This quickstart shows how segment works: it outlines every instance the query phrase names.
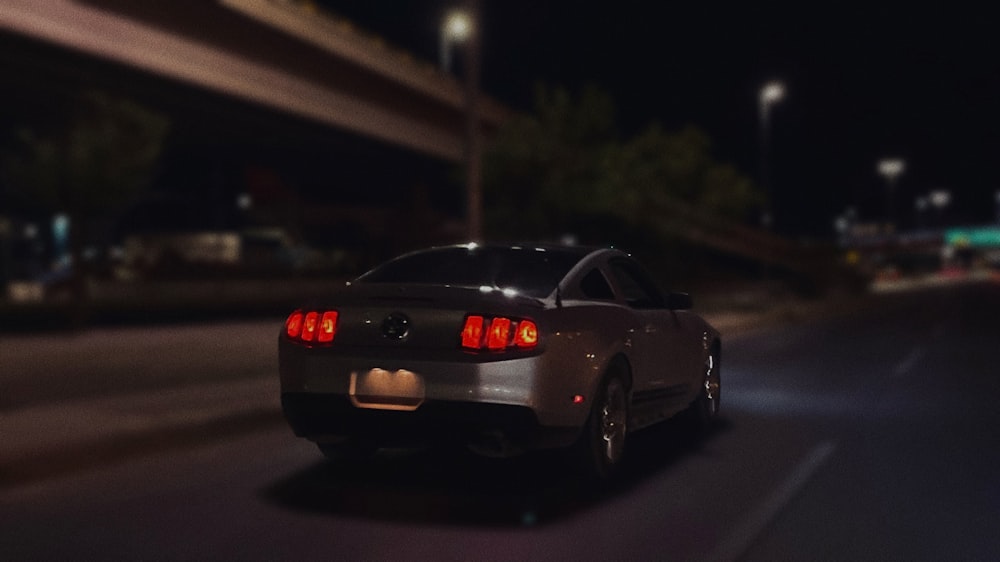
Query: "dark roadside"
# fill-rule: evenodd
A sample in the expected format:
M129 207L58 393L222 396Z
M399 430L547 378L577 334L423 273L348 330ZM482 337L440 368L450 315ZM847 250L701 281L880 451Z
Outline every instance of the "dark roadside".
M9 488L168 449L191 446L283 423L278 394L276 342L284 317L304 295L320 294L339 282L316 280L267 280L172 282L139 287L99 286L86 308L64 301L0 305L0 385L0 427L4 428L4 443L0 451L0 488ZM821 298L805 298L775 286L745 285L717 289L706 295L695 294L695 309L721 331L724 338L774 324L802 321L835 311L845 313L865 299L860 295L834 294Z

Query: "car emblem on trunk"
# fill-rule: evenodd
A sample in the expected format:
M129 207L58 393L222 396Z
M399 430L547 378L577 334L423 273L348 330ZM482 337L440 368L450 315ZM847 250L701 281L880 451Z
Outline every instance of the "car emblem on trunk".
M383 336L390 339L401 340L405 338L409 333L410 319L405 315L401 313L393 313L386 317L381 326Z

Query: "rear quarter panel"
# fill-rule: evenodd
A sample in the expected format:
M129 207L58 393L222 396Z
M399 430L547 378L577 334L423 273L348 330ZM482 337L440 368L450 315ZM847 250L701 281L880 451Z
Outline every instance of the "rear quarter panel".
M589 413L590 405L600 381L612 360L619 355L629 356L628 337L632 322L627 311L612 303L581 303L564 303L563 308L549 309L545 317L545 350L541 359L542 371L536 379L536 384L543 386L535 394L541 401L535 408L558 425L582 425ZM573 404L573 398L576 394L585 397L583 404Z

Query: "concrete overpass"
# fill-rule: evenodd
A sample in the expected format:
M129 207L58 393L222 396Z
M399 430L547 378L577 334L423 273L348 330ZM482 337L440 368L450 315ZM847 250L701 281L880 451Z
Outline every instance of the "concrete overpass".
M155 84L180 84L258 108L287 115L448 162L462 161L466 143L466 104L464 85L454 78L338 18L308 8L308 4L293 0L175 0L155 3L126 0L4 0L0 10L0 34L43 45L111 66L110 81L117 78L116 68L149 76ZM831 261L828 255L816 259L815 252L758 229L748 228L705 216L677 201L668 208L652 210L659 230L699 246L813 277ZM513 112L484 95L478 104L482 130L487 134L507 120ZM81 72L69 63L53 63L56 73ZM0 59L18 56L14 53L0 53Z
M465 99L463 86L457 80L335 17L319 13L302 3L289 0L176 0L154 3L123 0L5 0L0 8L0 32L53 46L147 74L166 81L181 83L449 161L461 161L465 145ZM478 105L482 128L487 132L501 125L511 112L495 101L483 96Z

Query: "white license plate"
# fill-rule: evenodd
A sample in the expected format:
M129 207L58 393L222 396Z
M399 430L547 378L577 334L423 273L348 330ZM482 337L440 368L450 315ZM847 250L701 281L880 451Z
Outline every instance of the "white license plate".
M424 402L426 391L424 381L420 375L404 369L393 371L377 368L362 373L352 372L349 392L351 401L356 407L376 409L410 411L415 410Z

